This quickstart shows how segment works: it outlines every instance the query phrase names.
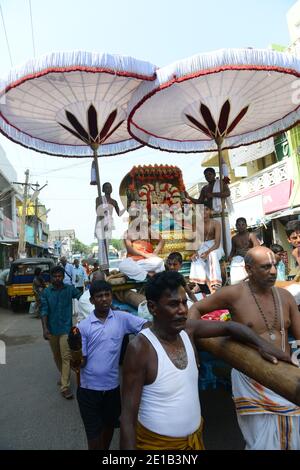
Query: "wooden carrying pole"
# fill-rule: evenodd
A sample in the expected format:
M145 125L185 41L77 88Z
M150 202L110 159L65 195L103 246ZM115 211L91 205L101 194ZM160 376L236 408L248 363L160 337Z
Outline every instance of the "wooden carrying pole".
M209 338L207 339L201 339L200 346L205 350L211 353L218 358L223 360L233 367L239 370L259 383L295 404L300 406L300 369L293 365L279 360L278 364L273 364L262 358L258 352L250 347L226 338Z

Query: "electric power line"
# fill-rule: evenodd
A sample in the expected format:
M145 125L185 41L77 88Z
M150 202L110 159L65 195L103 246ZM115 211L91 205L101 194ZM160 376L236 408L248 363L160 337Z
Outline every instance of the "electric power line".
M8 199L11 199L11 194L7 194L9 195L0 195L0 203L1 205L2 201L4 201Z
M80 166L89 165L92 163L88 160L86 160L86 161L75 164L74 163L69 165L50 170L45 170L45 167L35 168L37 170L43 170L45 174L50 172L54 172L66 169L72 169L73 167ZM3 166L10 167L11 169L12 165L11 163L7 163L1 162L1 167L5 167ZM21 165L17 168L27 168L28 164L27 166L23 165Z
M51 173L59 171L66 169L72 169L73 167L82 166L86 165L86 166L91 164L91 161L87 160L87 161L76 163L78 164L74 164L74 163L63 167L59 167L55 169L49 170L39 173L32 173L32 175L36 176L47 175L50 173Z
M9 44L7 33L5 25L4 17L2 7L0 3L0 9L2 20L4 31L6 39L7 47L10 59L11 65L13 67L12 57Z

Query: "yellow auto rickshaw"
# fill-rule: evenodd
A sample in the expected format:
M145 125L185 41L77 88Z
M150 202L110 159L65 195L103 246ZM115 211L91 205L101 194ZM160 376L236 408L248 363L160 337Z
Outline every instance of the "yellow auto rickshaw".
M33 285L34 273L36 268L41 268L41 274L47 284L50 280L50 270L55 264L52 258L25 258L23 259L18 259L12 262L11 265L7 283L6 284L7 292L11 307L13 311L17 311L20 306L35 300L33 289Z

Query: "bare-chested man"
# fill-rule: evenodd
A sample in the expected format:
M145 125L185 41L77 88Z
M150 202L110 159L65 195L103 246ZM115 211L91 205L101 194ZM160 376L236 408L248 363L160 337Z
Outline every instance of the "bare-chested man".
M100 265L100 269L107 274L109 273L109 262L108 258L109 242L110 242L112 229L114 229L113 216L113 210L115 210L118 216L122 215L119 208L117 201L111 197L112 190L112 186L109 182L103 183L102 190L105 195L96 198L96 210L97 216L95 230L95 235L98 241L98 257Z
M190 197L186 192L186 196L193 204L207 204L208 206L212 210L211 214L221 225L222 199L226 200L225 201L225 206L227 206L228 200L230 196L230 190L228 185L223 181L223 185L222 192L220 190L220 182L216 175L214 168L205 168L204 175L206 180L208 184L202 187L200 194L198 199ZM226 240L227 253L230 253L231 247L230 227L229 220L227 214L225 214ZM221 244L224 250L223 242L222 231L222 225L221 227Z
M200 194L198 199L193 198L186 194L189 199L195 204L202 204L207 203L210 208L214 210L213 203L213 198L226 198L230 196L230 190L227 184L223 182L223 192L218 191L218 192L214 191L214 187L216 182L216 171L212 168L206 168L204 171L204 175L206 180L208 184L202 187Z
M290 353L290 347L288 343L288 328L296 339L300 341L300 316L295 302L291 294L287 290L274 287L277 271L276 267L277 261L274 254L270 249L263 247L255 247L250 249L245 257L245 266L250 280L234 286L224 287L214 294L194 304L189 311L190 318L195 319L208 312L219 309L229 309L233 320L246 325L262 337L282 350ZM296 449L300 450L300 408L236 370L232 370L232 377L233 395L237 411L238 421L246 443L246 449Z
M224 254L222 247L220 246L221 234L221 226L219 222L211 218L211 210L206 203L204 206L204 241L196 252L192 255L191 260L192 260L189 278L191 282L198 284L206 284L212 293L222 286L222 279L220 265L219 261ZM195 294L198 289L194 289Z
M250 328L235 322L195 321L187 320L188 309L184 278L178 272L168 271L157 274L148 280L145 292L149 309L153 317L153 325L146 329L129 343L123 366L121 433L120 449L169 450L203 450L202 435L202 422L198 388L198 371L194 348L204 338L222 336L230 336L240 342L256 345L262 357L274 363L274 356L280 359L289 360L289 356L258 336Z
M229 259L231 263L230 268L230 281L231 285L236 284L242 280L246 279L247 275L245 268L244 258L248 250L256 246L261 245L254 233L250 233L247 228L247 220L243 217L241 217L236 220L236 228L238 233L232 238L232 247Z

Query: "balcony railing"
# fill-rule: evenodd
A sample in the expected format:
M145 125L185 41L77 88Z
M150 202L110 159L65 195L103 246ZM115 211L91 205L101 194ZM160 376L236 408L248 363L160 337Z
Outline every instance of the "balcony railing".
M231 198L233 203L240 201L238 200L246 199L255 195L259 193L263 190L269 188L278 184L284 181L292 179L291 178L292 173L291 170L292 161L288 158L284 160L269 167L265 169L260 171L251 177L245 178L237 182L230 185L231 194Z

